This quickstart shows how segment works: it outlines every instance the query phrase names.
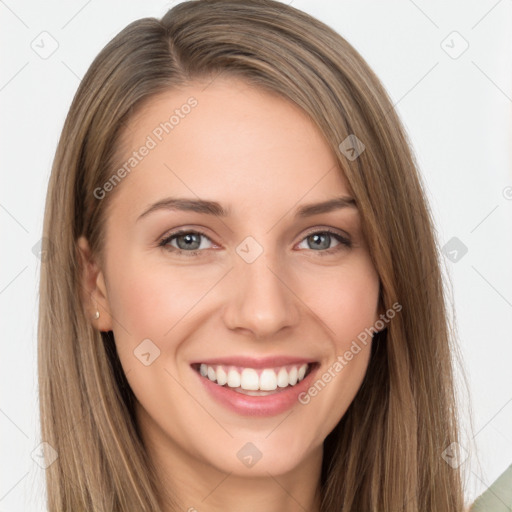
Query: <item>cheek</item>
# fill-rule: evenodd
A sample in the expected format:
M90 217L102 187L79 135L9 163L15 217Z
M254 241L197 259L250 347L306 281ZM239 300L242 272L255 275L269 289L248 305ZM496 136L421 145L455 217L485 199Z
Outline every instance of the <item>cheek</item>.
M126 377L138 401L152 418L157 418L159 424L164 425L168 422L168 417L180 418L174 431L186 431L187 427L181 424L182 418L179 413L187 406L187 394L178 382L179 376L171 361L178 350L181 333L179 329L187 325L187 314L205 293L211 285L203 280L189 279L188 274L170 266L149 265L137 259L118 261L115 268L111 268L109 284L109 303L114 320L113 324L117 351ZM144 360L144 355L149 353L148 359Z
M148 264L142 261L134 261L118 267L117 271L113 271L111 286L112 292L109 296L109 302L114 319L114 325L118 323L118 330L122 330L121 325L136 338L151 338L160 339L165 336L183 319L188 319L188 315L197 305L218 278L209 274L201 273L185 267Z
M337 348L341 350L367 328L371 327L378 318L379 278L373 266L368 260L362 258L351 265L341 266L334 272L331 270L328 275L311 276L308 280L303 282L306 300L305 302L318 318L322 320L326 335L337 343Z
M201 302L223 274L223 270L215 267L172 266L158 263L149 265L139 257L116 262L110 273L109 301L114 321L114 332L118 331L123 341L129 332L134 346L146 338L163 339L183 321L188 324L193 316L201 313ZM327 267L313 272L300 268L290 281L299 299L314 316L321 321L326 337L336 341L340 350L361 332L372 325L378 317L377 310L379 287L379 279L368 257L361 256L335 269Z
M323 361L323 366L309 389L299 398L299 402L305 407L307 420L311 423L310 427L315 433L315 438L324 439L340 420L354 399L364 379L371 354L371 336L369 328L373 326L378 318L379 279L372 265L367 263L343 269L329 280L321 281L323 293L317 288L315 294L310 294L308 304L318 315L324 327L325 336L329 339L330 348L327 359ZM319 424L314 418L324 418Z

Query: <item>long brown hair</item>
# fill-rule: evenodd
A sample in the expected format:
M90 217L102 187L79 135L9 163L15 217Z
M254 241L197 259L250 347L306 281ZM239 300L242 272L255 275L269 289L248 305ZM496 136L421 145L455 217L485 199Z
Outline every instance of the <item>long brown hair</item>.
M41 271L38 357L42 437L59 455L46 471L48 511L161 510L162 486L141 441L133 412L134 397L117 358L112 334L95 331L85 311L76 239L84 234L94 253L101 257L105 211L115 191L99 201L93 192L110 178L117 167L120 137L143 102L163 92L199 79L214 80L218 74L240 78L295 103L308 114L327 140L345 175L360 212L364 232L381 284L381 304L384 310L399 302L403 309L374 340L370 364L362 386L349 409L325 441L322 474L322 512L361 511L455 512L464 510L461 474L440 456L458 438L451 347L438 248L433 229L433 222L406 134L381 83L356 50L346 40L323 23L294 8L272 0L199 0L180 3L161 18L143 18L128 25L99 53L82 80L69 111L56 152L46 200L44 236L50 251ZM367 147L357 158L347 158L338 145L353 134Z

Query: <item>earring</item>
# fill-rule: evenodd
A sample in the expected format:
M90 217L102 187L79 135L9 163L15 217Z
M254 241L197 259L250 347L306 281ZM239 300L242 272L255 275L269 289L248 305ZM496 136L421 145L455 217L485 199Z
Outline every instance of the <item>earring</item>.
M100 315L99 311L97 310L95 313L94 317L95 319L99 319Z

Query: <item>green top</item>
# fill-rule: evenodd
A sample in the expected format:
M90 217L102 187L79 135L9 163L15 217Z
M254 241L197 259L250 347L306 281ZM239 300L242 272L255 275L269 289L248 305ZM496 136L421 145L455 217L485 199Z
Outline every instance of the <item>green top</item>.
M505 471L483 494L478 497L470 508L470 512L512 512L512 464Z

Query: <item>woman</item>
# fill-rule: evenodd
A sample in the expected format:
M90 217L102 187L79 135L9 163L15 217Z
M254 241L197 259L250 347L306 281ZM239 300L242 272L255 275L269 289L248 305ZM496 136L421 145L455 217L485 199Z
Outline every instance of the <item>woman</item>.
M460 466L457 462L457 426L449 337L436 240L420 179L404 130L381 83L353 47L327 26L290 6L268 0L201 0L179 4L160 20L149 18L131 23L100 52L83 79L72 104L59 143L48 191L43 234L56 251L42 269L39 344L40 403L43 438L59 455L47 471L48 510L164 510L459 511L464 510Z

